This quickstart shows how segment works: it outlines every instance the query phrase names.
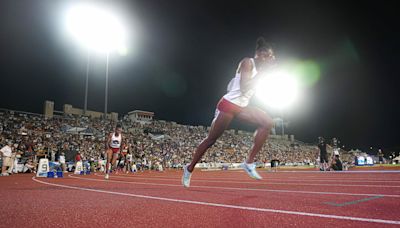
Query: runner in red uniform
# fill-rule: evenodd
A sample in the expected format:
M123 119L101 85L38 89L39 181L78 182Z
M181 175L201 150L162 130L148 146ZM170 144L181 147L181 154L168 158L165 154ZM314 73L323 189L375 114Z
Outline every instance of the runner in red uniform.
M107 156L106 171L105 179L109 179L110 165L110 161L114 169L118 167L116 167L116 162L117 160L122 147L123 138L122 133L122 126L119 124L117 124L113 133L110 133L107 139L106 144L106 152Z
M192 162L188 165L184 167L184 171L182 179L182 183L184 187L189 187L191 175L195 166L209 147L211 147L222 134L234 118L244 122L254 124L257 128L254 140L254 144L246 160L241 165L243 169L247 172L250 177L257 179L263 179L256 171L254 161L255 156L259 152L267 138L273 125L273 120L263 111L255 107L248 106L251 98L255 92L255 83L259 80L275 59L274 53L271 47L267 44L263 38L259 38L257 41L256 49L254 58L244 58L239 64L235 76L228 85L227 94L223 96L217 105L215 116L212 122L208 136L201 142L194 153Z

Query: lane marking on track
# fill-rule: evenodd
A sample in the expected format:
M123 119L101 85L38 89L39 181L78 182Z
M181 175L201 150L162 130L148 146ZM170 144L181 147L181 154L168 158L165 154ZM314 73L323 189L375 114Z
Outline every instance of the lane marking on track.
M371 173L377 174L392 173L400 173L400 170L357 170L337 171L328 171L324 172L319 170L279 170L273 173L303 173L322 174L333 174L331 175L340 174L352 174ZM226 170L223 172L232 172L230 173L244 172L244 171L239 169L237 170ZM221 171L221 169L209 170L203 170L203 169L200 171L211 172L217 172ZM260 172L270 172L272 171L266 170L260 170Z
M214 207L225 208L237 209L251 211L265 212L274 213L294 215L325 218L331 219L346 220L375 223L388 224L395 224L400 225L400 221L394 220L389 220L369 218L355 217L334 215L303 212L296 211L280 210L273 209L267 208L261 208L244 206L225 204L207 202L177 199L160 197L126 193L96 189L78 187L66 185L50 183L39 180L32 176L32 180L39 183L47 185L70 189L108 194L133 197L136 198L149 199L163 201L178 203L182 203Z
M374 183L392 183L392 182L396 183L400 183L400 180L387 180L365 179L357 179L355 178L351 179L329 178L323 179L322 180L320 176L319 179L305 179L299 180L299 178L304 178L302 177L285 177L285 179L289 179L288 183L289 182L306 182L304 181L311 182L330 182L334 181L343 182L359 182L363 183L367 182ZM220 177L222 178L196 178L196 180L245 180L243 181L250 179L248 178L244 179L240 178L226 178ZM149 178L159 178L175 180L180 180L180 177L176 176L178 177L162 176L157 175L155 176L146 176ZM124 176L128 176L133 178L140 177L147 177L143 175L139 175L133 174L135 175L127 174L119 174L117 175ZM269 177L265 177L266 181L259 181L262 182L267 182L271 180L281 180L284 178L279 178L275 177L271 178Z
M190 188L216 189L227 190L247 191L270 192L283 193L287 193L294 194L292 193L304 194L327 195L333 195L356 196L366 196L370 197L377 196L382 196L392 198L400 198L400 195L374 194L376 193L350 193L332 192L328 192L306 191L286 190L266 189L244 188L227 187L207 186L193 186L193 184ZM107 180L88 178L83 178L71 175L69 177L77 179L94 181L103 182L111 182L115 183L134 184L147 185L156 186L162 186L175 187L182 188L183 185L154 183L142 182L121 181ZM97 174L96 174L96 176L102 176Z
M360 171L354 170L355 171L349 170L351 171L331 171L328 173L333 174L347 174L368 173L400 173L400 170L358 170ZM279 174L279 172L284 173L294 173L292 172L301 173L324 173L326 172L318 171L303 171L298 170L294 171L278 171ZM266 172L268 171L263 171Z
M251 184L272 185L294 185L299 186L297 185L308 186L322 186L343 187L365 187L386 188L400 188L400 186L394 185L360 185L338 184L323 184L301 183L294 183L278 182L274 182L252 181L253 182L245 181L230 181L204 180L200 180L192 179L191 182L199 182L220 183L232 183ZM141 179L150 180L148 179L167 181L179 181L180 179L155 178L149 177L142 177L126 176L126 175L123 177L127 178L134 179ZM118 176L124 176L122 175L124 174Z
M333 171L325 172L318 170L278 170L278 171L274 173L304 173L323 174L350 174L369 173L400 173L400 170L357 170L337 171ZM235 170L226 170L223 172L233 172L231 173L240 172L244 172L243 170L239 169ZM222 169L207 170L201 169L201 171L210 172L220 172L221 170ZM270 172L272 171L266 170L260 170L260 172Z
M330 202L326 202L323 204L327 204L332 206L341 207L345 206L350 205L356 204L368 201L384 197L380 195L377 196L371 197L358 200L342 203L341 204Z
M357 174L358 173L348 173L348 177L340 175L335 175L334 176L335 172L321 172L317 172L320 175L310 176L299 176L302 178L308 178L312 179L314 178L319 179L323 178L323 180L375 180L379 179L381 181L386 181L379 176L378 174L376 178L365 178L365 176L370 174L361 172ZM135 172L135 176L154 177L171 177L171 173L173 175L178 174L177 177L181 177L182 171L175 171L167 170L165 171L157 171ZM298 171L290 172L291 173L263 171L261 169L260 173L264 173L268 175L268 177L277 178L282 175L288 179L297 179L300 177L295 177L287 176L297 172ZM231 173L230 177L234 177L232 175L236 176L233 178L229 178L224 175L222 176L217 174L218 179L237 179L237 175L235 173L239 172L230 172ZM391 172L392 176L400 177L400 170L394 172L396 173ZM229 171L225 171L217 170L217 172L227 174L229 173ZM385 180L389 181L393 181L393 178L387 179ZM396 179L395 181L400 181L400 179ZM242 171L243 174L246 175L244 171ZM362 177L356 177L360 175ZM300 170L298 173L301 174ZM213 177L209 179L214 179ZM382 173L386 174L383 171ZM153 176L153 174L157 174L155 175ZM378 173L380 172L375 172Z

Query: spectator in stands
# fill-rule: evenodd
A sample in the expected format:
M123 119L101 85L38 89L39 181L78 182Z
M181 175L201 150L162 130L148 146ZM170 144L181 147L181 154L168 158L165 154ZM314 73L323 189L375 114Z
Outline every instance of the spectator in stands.
M75 162L78 162L82 160L82 158L80 152L78 152L75 157Z
M59 162L63 172L67 172L66 169L66 165L65 154L63 151L59 157Z
M30 159L25 163L23 170L23 173L29 172L30 173L36 173L36 164L32 161L34 160Z
M78 162L81 162L82 161L82 157L80 153L81 152L78 152L75 157L75 171L78 170ZM83 162L81 167L82 167L83 170Z
M13 151L11 157L11 162L12 166L9 168L8 172L11 173L18 173L18 165L22 154L24 154L20 150L19 144L13 144Z
M9 169L8 173L7 170L8 167L12 168L13 164L11 157L12 157L13 149L13 143L10 141L8 141L7 145L0 149L0 151L2 158L2 169L1 176L8 176L11 174Z
M328 158L327 149L327 145L324 138L323 137L319 137L319 140L318 147L320 151L320 170L324 171L328 170Z
M132 171L132 166L133 156L131 152L132 151L129 151L124 162L125 169L126 173L128 173Z
M330 168L331 171L341 171L343 170L343 166L342 162L339 157L339 154L335 154L332 161Z
M381 149L379 149L378 152L379 164L383 164L384 162L383 155L384 157L384 155Z

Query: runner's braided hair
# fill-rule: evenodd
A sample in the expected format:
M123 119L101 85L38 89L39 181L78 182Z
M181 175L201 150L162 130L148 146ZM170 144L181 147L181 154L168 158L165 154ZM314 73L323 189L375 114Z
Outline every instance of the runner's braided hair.
M264 38L265 37L259 37L256 42L256 51L264 49L264 50L273 49L272 44L271 44L267 42L266 41Z

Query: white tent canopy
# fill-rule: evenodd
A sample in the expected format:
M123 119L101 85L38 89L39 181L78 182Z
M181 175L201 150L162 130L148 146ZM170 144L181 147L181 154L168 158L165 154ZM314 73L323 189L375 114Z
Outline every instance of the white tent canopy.
M67 128L66 132L72 134L76 134L89 135L93 135L93 133L89 131L88 132L88 128L80 127L72 127L68 129Z

